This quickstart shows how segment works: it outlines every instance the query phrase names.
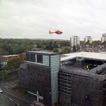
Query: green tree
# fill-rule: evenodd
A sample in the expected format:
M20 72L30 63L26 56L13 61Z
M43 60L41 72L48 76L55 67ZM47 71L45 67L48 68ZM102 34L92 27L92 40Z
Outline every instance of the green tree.
M0 59L0 72L2 69L2 64ZM1 58L1 53L0 56Z
M4 82L4 78L8 75L8 72L5 70L1 70L3 71L0 71L0 80L3 80Z
M106 45L106 42L104 42L104 45Z
M23 46L19 46L16 50L16 54L23 53L25 51L25 47Z
M53 41L52 40L48 42L47 43L45 49L48 50L53 50Z
M51 40L49 43L49 50L53 50L53 42Z
M81 50L80 49L80 45L77 45L77 51Z
M24 52L26 53L27 51L31 51L29 49L25 49Z
M67 47L64 49L64 53L70 53L70 51Z
M21 65L24 61L22 58L18 57L16 58L14 58L10 60L7 62L7 67L8 65L9 69L15 69L15 71L18 67L19 69L20 63Z
M88 46L90 43L89 39L86 43Z
M54 48L53 51L54 52L59 52L58 48Z
M94 41L93 40L92 45L97 45L101 44L101 41L97 40L99 41Z
M76 46L74 44L73 49L73 51L76 52Z
M55 41L53 45L53 48L58 48L57 42Z
M82 45L84 45L87 44L83 41L80 41L81 46Z
M42 48L42 43L39 42L37 45L37 48Z
M3 46L1 48L6 50L10 53L8 54L13 54L12 46L11 46L7 44L4 43L0 46Z
M2 65L0 61L0 72L2 69Z

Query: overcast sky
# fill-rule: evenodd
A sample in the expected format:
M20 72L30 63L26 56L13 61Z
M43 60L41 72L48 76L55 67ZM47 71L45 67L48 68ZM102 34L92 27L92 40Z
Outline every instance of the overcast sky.
M106 32L106 0L0 0L0 38L32 38L59 39L67 39L69 40L71 36L79 36L81 40L82 39L86 36L92 36L94 40L95 39L100 39L102 35L102 34ZM64 33L60 35L54 34L49 35L49 30L54 31L59 30L63 32Z

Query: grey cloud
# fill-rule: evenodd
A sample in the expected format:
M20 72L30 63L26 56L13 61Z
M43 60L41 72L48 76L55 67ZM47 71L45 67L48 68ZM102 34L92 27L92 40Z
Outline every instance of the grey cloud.
M101 35L105 32L106 24L106 11L105 13L106 8L105 5L106 1L104 0L57 0L10 0L2 0L0 3L0 37L9 38L18 38L16 37L23 38L35 38L60 39L60 38L64 39L68 39L72 36L75 35L79 35L82 40L84 36L90 35L94 38L92 39L100 39ZM63 34L59 36L55 34L53 35L49 35L48 30L54 31L59 29L63 31Z

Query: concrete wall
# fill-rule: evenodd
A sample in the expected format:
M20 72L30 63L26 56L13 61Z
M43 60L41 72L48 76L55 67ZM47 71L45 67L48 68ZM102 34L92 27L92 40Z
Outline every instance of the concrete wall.
M52 105L57 102L58 102L58 74L60 67L60 56L58 55L54 55L52 56L51 57L51 82L52 96Z
M82 74L75 73L77 74L73 73L69 73L62 70L62 71L59 72L59 88L60 86L59 90L60 98L59 97L60 102L64 103L65 106L70 106L71 103L71 106L106 106L105 102L106 100L106 98L104 98L106 95L106 83L104 85L104 81L106 82L104 79L98 79L99 75L93 75L93 77L88 76L84 76L84 74L80 75ZM70 100L69 100L65 98L70 98ZM70 85L70 90L68 86ZM86 100L86 96L88 97Z

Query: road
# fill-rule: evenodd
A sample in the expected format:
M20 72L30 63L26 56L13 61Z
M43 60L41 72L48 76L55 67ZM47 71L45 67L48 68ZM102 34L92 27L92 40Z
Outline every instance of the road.
M32 104L33 102L33 100L26 95L23 95L13 91L12 89L11 91L11 86L15 84L14 82L10 83L5 84L7 83L1 84L0 83L0 88L4 89L3 90L3 93L0 93L0 106L41 106L39 105L40 104L36 105L36 101L34 105Z

